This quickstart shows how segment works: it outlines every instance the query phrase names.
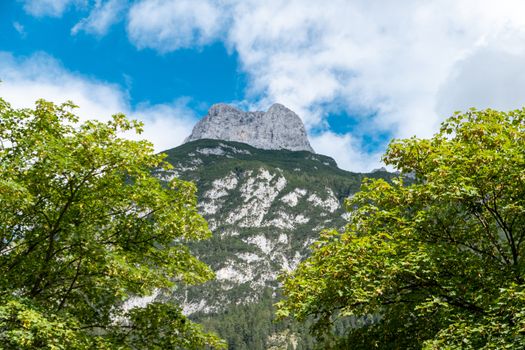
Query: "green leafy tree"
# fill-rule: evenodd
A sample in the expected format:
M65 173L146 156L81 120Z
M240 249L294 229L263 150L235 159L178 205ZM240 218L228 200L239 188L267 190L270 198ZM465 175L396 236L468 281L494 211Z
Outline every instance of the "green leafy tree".
M151 175L152 169L167 167L162 155L155 155L150 142L125 140L119 136L124 132L142 131L140 123L129 121L120 113L107 123L89 121L81 124L71 111L75 106L69 102L58 106L42 100L38 101L35 109L14 109L0 98L0 349L192 349L207 346L222 347L223 343L215 335L204 333L200 326L189 321L173 303L152 303L143 308L122 308L123 302L133 296L149 296L155 289L174 288L181 283L199 283L214 277L209 268L190 254L185 242L207 238L210 234L205 221L196 211L195 186L173 178L167 186Z
M278 304L280 317L290 316L303 320L314 317L315 321L314 331L321 336L329 331L334 320L340 318L352 318L354 324L334 348L431 349L505 349L525 348L525 109L507 112L473 109L465 113L457 113L445 122L433 138L396 140L391 143L383 160L406 174L389 183L383 180L364 181L361 192L346 203L352 216L344 232L324 231L313 247L313 254L293 272L283 278L285 299Z

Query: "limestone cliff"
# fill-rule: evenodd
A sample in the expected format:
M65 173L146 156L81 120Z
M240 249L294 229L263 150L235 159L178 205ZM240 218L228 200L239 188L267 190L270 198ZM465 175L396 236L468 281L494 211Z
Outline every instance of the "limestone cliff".
M314 153L307 137L305 128L300 118L291 110L280 104L273 104L267 112L245 112L226 104L216 104L210 108L207 115L197 123L186 142L202 139L211 139L240 142L248 144L256 148L274 150L284 149L294 151L308 151Z

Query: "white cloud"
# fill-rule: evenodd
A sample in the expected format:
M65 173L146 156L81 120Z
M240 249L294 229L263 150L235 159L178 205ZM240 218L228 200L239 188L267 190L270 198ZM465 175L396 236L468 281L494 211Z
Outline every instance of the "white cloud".
M22 38L25 38L27 34L24 27L21 23L15 21L14 23L13 21L13 26L14 28L19 34Z
M42 17L46 16L55 17L61 17L62 15L70 5L77 4L85 3L86 0L28 0L22 0L24 9L26 12L36 17Z
M33 107L36 100L42 98L59 104L69 99L80 107L75 113L83 120L92 119L108 121L113 113L123 113L134 119L144 121L144 133L138 138L150 140L154 145L157 152L180 145L190 132L196 118L192 111L186 107L186 100L180 99L170 104L156 105L140 105L135 108L130 107L128 94L116 85L87 78L78 74L67 71L55 58L43 53L35 54L27 58L17 58L6 52L0 52L0 96L16 108Z
M125 93L118 88L118 86L96 81L82 77L66 71L55 58L43 53L38 53L24 59L18 59L7 53L0 53L0 78L2 82L0 86L0 95L14 106L18 108L32 106L37 99L42 98L58 103L70 100L80 106L78 113L85 118L103 118L108 120L113 113L129 110Z
M187 106L188 99L182 98L170 104L165 104L149 106L139 106L132 112L131 116L144 121L144 132L141 136L145 139L152 141L154 143L156 151L163 151L182 144L186 137L191 133L192 129L198 118L192 110Z
M340 168L346 169L357 172L366 172L383 167L385 166L381 161L381 152L370 154L361 150L360 143L350 134L337 134L327 131L318 135L310 136L311 143L316 152L320 154L329 155L334 158Z
M190 47L199 47L221 39L230 50L237 51L241 68L250 77L245 100L240 104L263 110L276 101L298 112L310 131L325 127L328 113L349 112L358 124L351 136L327 135L340 141L319 151L338 158L338 144L352 150L352 164L342 161L353 169L361 168L368 162L365 149L352 140L361 140L365 134L388 133L396 137L420 136L427 137L436 131L441 121L453 111L471 107L516 108L525 104L525 79L522 74L522 63L525 58L525 2L518 0L462 0L397 1L333 0L323 3L313 0L137 0L127 7L126 25L130 41L139 49L150 48L163 53ZM118 14L126 5L126 0L97 0L89 16L76 25L72 33L82 30L102 36L118 18ZM49 15L59 16L72 4L85 4L87 0L25 0L25 10L38 16Z
M95 4L88 17L82 19L72 28L71 33L74 35L81 31L99 36L105 35L110 27L120 20L119 16L121 16L127 5L127 0L109 0L104 2L101 0L96 0Z
M493 1L487 0L464 0L402 1L334 0L322 3L315 0L225 0L221 1L201 0L195 2L144 0L132 7L128 28L131 40L140 48L147 47L164 52L176 50L182 47L198 46L215 39L223 40L229 48L238 52L241 68L249 75L248 104L263 109L274 102L281 102L298 113L310 129L324 125L327 112L334 109L334 104L356 116L359 124L353 137L359 139L366 133L387 132L397 137L419 136L428 137L437 130L440 122L454 110L476 107L514 108L525 104L525 79L521 79L525 33L525 2L518 0ZM354 170L367 162L359 146L354 143L351 149L356 150L356 161L362 160L360 166L342 162ZM337 138L340 142L318 151L336 157L340 150L334 145L350 145Z
M525 106L525 76L523 72L523 62L525 62L525 52L508 52L491 48L481 48L462 60L457 62L453 67L447 79L439 90L436 102L436 110L442 115L449 115L457 110L466 110L471 107L475 107L479 109L490 108L500 110L508 110L521 108Z
M217 38L222 27L223 15L220 8L215 2L204 0L179 0L175 1L165 0L144 0L136 3L130 8L127 28L130 40L139 48L153 48L162 52L172 51L180 48L203 45Z

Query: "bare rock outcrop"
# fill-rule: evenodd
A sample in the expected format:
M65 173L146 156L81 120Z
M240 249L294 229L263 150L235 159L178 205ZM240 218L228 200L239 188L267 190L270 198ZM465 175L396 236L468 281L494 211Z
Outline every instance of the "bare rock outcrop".
M314 152L308 140L304 125L299 117L291 110L280 104L273 104L267 112L245 112L227 104L216 104L210 108L207 115L197 123L191 134L185 141L187 142L202 139L214 139L246 143L254 147L264 149L285 149L295 151L305 151Z

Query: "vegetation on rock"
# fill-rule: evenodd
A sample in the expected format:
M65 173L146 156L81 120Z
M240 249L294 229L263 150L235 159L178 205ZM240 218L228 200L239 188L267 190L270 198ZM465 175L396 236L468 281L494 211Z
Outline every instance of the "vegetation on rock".
M278 287L277 276L284 268L293 268L298 261L308 256L310 243L318 237L320 227L336 227L340 229L345 226L343 200L358 191L362 180L366 177L392 179L394 174L380 171L368 174L353 173L339 169L332 158L304 151L274 150L258 149L243 143L203 139L190 142L164 152L169 156L165 159L175 167L170 171L158 171L157 176L166 179L176 176L182 179L194 181L197 185L200 211L208 221L214 233L210 240L191 243L191 249L217 273L217 278L202 285L192 286L175 291L174 297L182 303L190 314L191 319L216 332L228 342L229 349L261 350L270 348L313 349L315 340L308 332L307 327L294 321L276 324L273 304L280 299L276 292ZM244 209L266 202L268 206L259 206L260 210L248 210L238 221L228 220ZM276 185L280 178L282 186L279 191ZM263 218L259 222L253 217L259 215ZM222 275L220 270L227 271L229 275ZM314 202L317 197L321 202Z

